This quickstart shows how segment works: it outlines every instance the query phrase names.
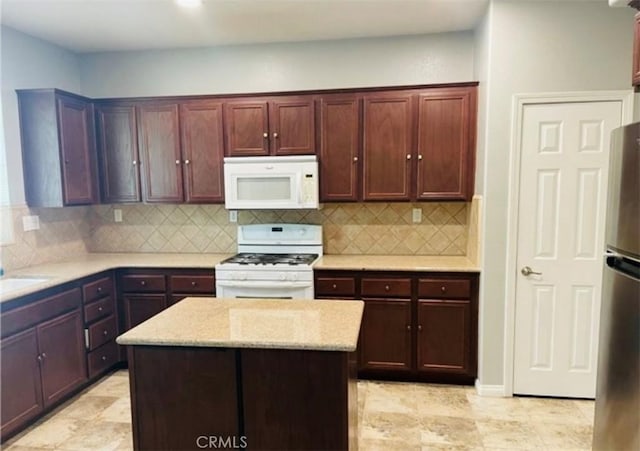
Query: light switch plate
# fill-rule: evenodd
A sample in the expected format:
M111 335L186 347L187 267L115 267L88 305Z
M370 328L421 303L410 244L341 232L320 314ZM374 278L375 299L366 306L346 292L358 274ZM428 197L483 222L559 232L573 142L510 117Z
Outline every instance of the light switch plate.
M229 210L229 221L232 223L237 223L237 214L238 214L237 210Z
M419 208L413 208L412 211L412 219L413 223L421 223L422 221L422 210Z
M28 231L38 230L40 229L39 220L39 216L35 215L31 216L23 216L22 221L23 219L23 229L25 232Z
M122 210L120 209L114 209L114 221L117 222L122 222Z

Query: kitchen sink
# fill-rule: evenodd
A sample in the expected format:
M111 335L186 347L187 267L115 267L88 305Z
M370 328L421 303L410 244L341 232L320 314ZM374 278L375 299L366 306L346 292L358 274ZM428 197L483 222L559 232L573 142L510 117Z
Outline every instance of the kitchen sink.
M8 278L0 279L0 293L6 293L24 288L47 281L50 278L38 277L10 277Z

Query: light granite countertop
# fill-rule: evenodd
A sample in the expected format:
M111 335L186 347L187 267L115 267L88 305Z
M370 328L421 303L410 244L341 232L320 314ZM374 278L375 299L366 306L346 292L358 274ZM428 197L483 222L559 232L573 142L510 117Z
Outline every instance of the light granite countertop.
M363 301L293 300L232 299L191 297L181 301L118 337L116 342L123 345L247 348L293 349L332 351L352 351L356 349L364 305Z
M417 256L395 255L325 255L314 265L314 269L339 270L366 270L399 271L470 272L480 272L480 267L466 257L460 256Z
M5 292L0 288L0 303L81 278L109 270L120 268L195 268L214 269L214 266L222 260L230 256L230 254L144 253L89 253L84 256L65 262L38 265L9 272L0 280L10 278L42 278L47 280L25 287Z

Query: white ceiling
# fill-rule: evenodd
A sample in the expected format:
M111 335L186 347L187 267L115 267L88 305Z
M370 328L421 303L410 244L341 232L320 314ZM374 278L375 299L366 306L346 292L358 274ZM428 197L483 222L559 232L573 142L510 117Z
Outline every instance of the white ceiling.
M288 42L433 33L473 29L483 16L490 0L205 0L202 6L191 10L179 7L171 0L0 0L0 23L79 53L105 51L176 48L271 42Z

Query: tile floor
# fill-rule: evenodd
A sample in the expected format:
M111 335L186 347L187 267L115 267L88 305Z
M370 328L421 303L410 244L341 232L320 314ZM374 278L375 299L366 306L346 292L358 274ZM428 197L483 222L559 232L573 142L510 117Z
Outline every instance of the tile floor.
M402 383L359 381L358 386L359 420L359 449L364 451L417 450L590 450L594 406L593 401L528 398L489 398L477 396L473 387L466 387ZM61 406L30 428L2 446L8 451L34 451L46 449L67 450L132 450L128 382L128 372L123 370L110 375Z

